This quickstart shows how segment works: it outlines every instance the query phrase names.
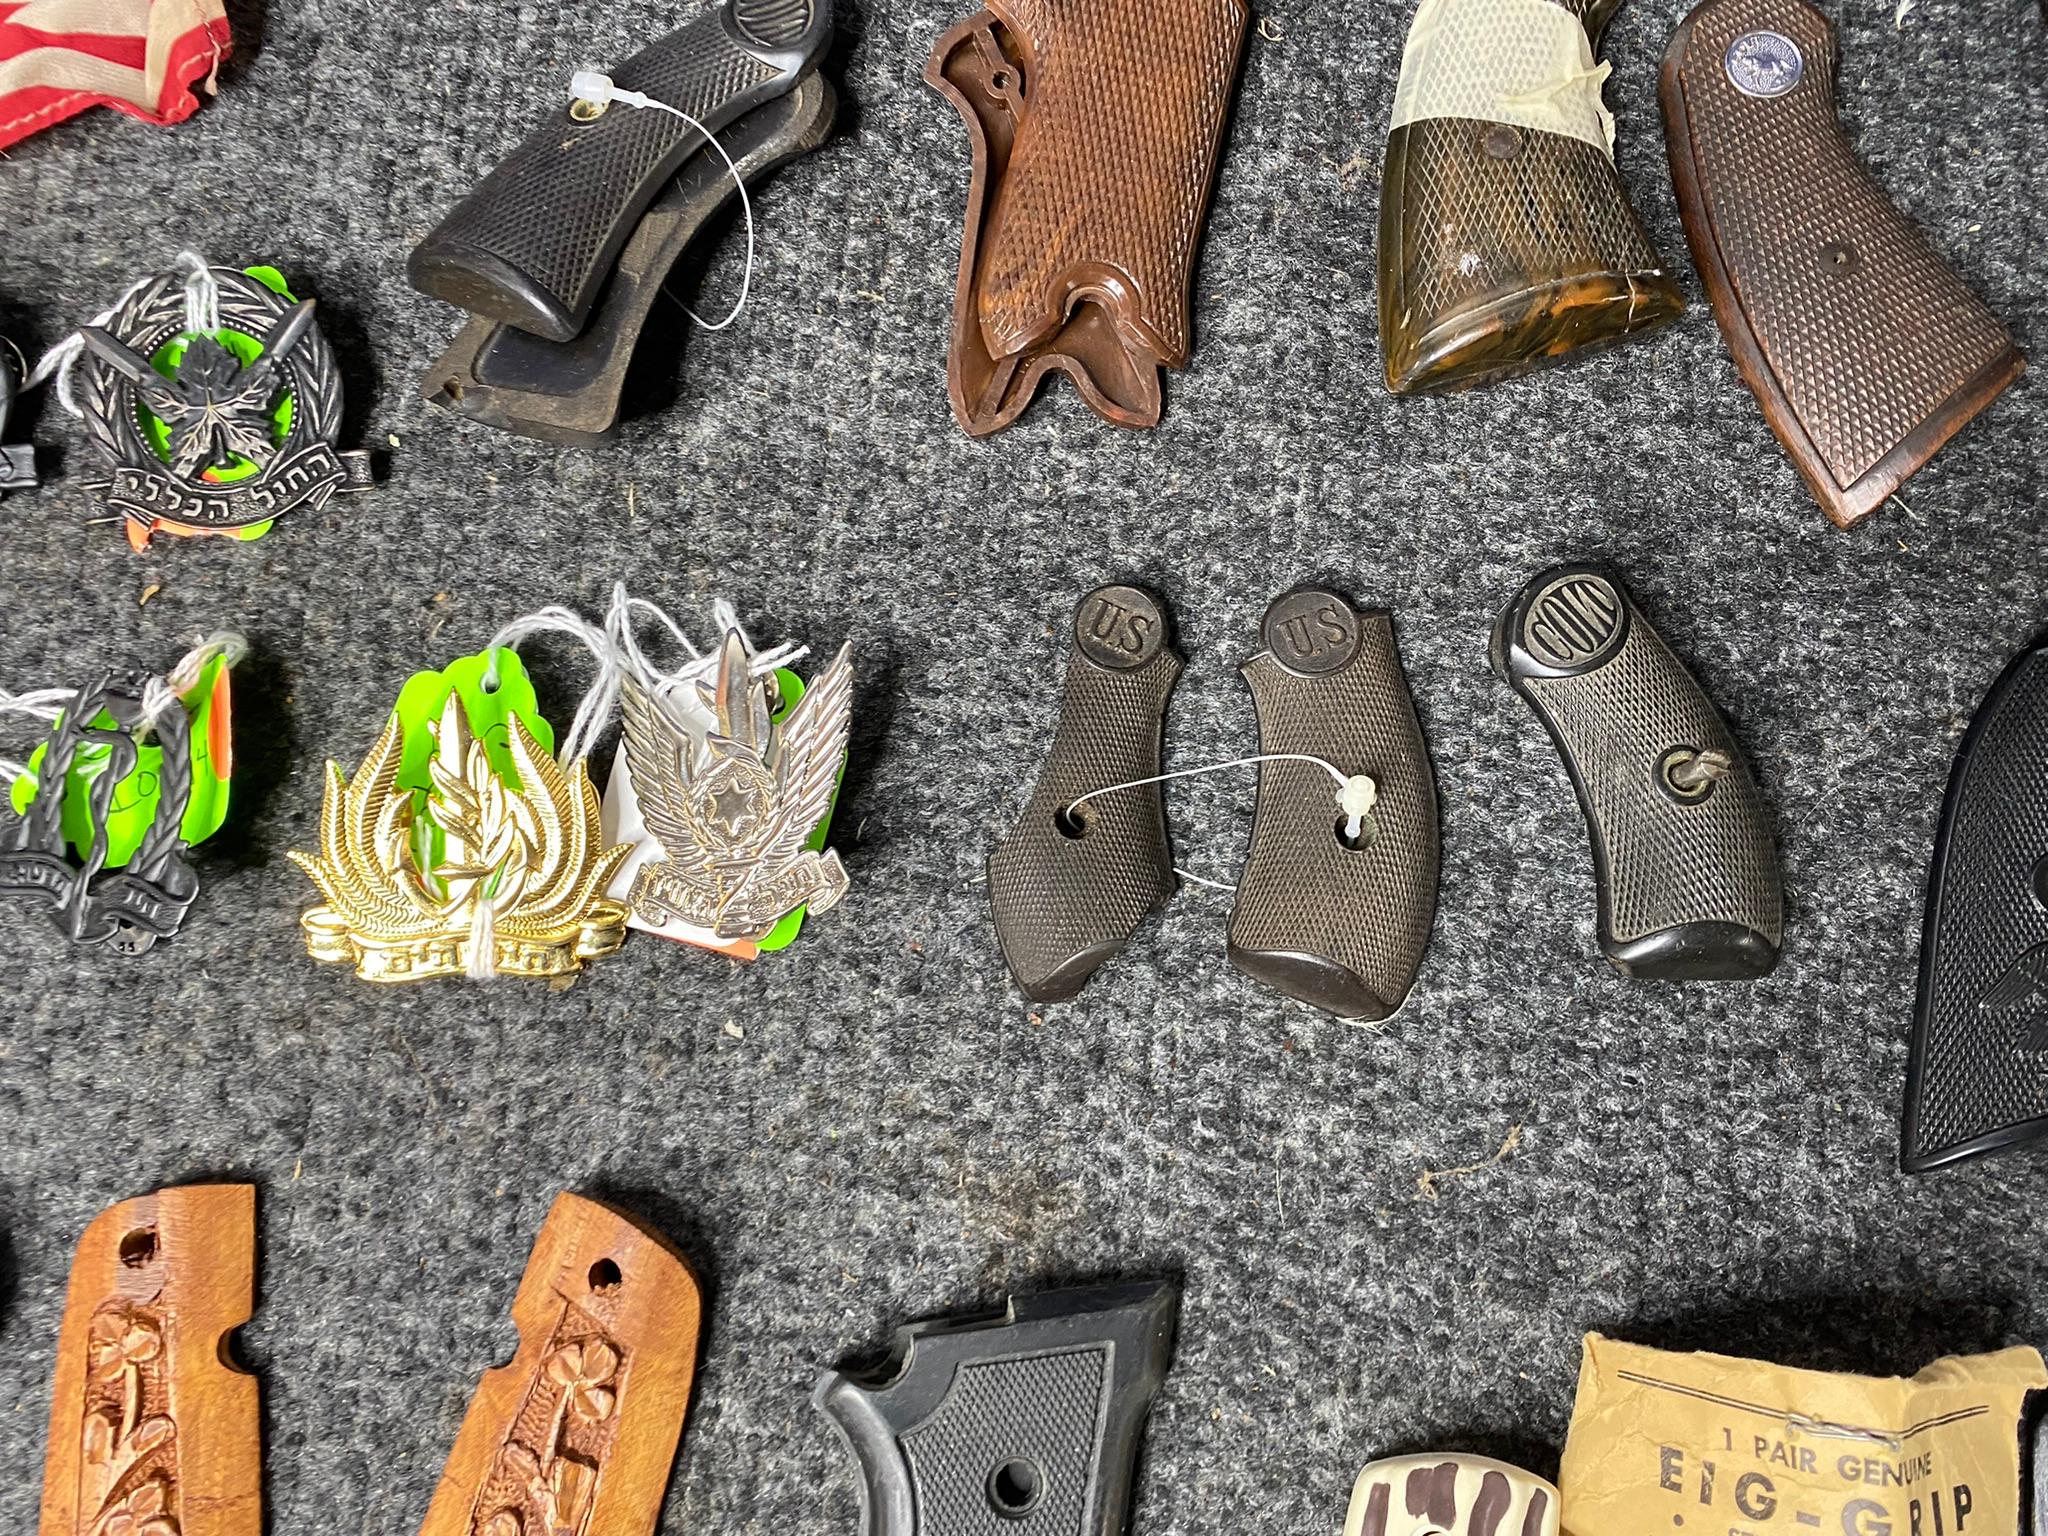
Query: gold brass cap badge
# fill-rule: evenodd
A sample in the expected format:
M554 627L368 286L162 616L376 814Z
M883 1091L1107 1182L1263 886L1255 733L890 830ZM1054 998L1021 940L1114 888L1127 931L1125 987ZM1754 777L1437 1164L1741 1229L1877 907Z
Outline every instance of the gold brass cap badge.
M396 983L450 975L551 977L576 972L585 960L615 952L624 940L628 907L603 895L630 849L604 846L598 797L582 759L565 772L515 713L505 719L505 747L514 773L504 779L493 769L485 743L471 736L457 695L451 692L432 731L431 790L410 790L399 783L404 731L395 712L352 780L328 762L317 855L290 853L326 898L301 918L314 959L353 966L364 980Z

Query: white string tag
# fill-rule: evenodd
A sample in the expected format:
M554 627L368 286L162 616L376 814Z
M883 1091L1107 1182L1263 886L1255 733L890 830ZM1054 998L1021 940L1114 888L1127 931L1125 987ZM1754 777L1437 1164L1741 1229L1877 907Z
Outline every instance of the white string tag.
M697 118L678 108L638 92L619 89L608 75L596 70L580 70L570 78L571 101L594 117L613 105L668 112L695 130L723 161L739 193L746 225L747 249L740 296L731 311L718 322L707 321L689 305L680 306L702 328L716 333L734 322L747 304L756 252L755 221L746 184L734 161L716 137Z
M218 286L205 259L191 250L180 251L172 266L187 273L184 287L186 330L193 334L212 335L220 329ZM73 376L85 349L82 331L75 330L43 353L23 383L24 392L54 379L59 404L73 418L83 418L84 410L74 395ZM123 306L160 278L162 274L149 274L133 282L114 303L85 322L94 327L106 327Z
M1348 775L1324 758L1309 753L1264 753L1162 773L1093 789L1071 800L1060 814L1069 816L1087 801L1109 794L1181 778L1192 777L1270 762L1303 762L1322 768L1338 786L1337 805L1345 820L1343 839L1350 846L1362 846L1368 841L1372 814L1379 796L1376 781L1368 774ZM1236 887L1206 878L1176 867L1174 872L1181 877L1212 888L1230 890Z

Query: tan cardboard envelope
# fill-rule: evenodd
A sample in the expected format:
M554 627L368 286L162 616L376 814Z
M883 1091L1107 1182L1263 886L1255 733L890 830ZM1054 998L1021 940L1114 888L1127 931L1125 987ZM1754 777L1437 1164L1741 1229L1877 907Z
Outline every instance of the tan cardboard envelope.
M1564 1536L1983 1536L2016 1536L2019 1522L2021 1418L2027 1393L2048 1386L2042 1356L2031 1347L1938 1360L1911 1378L1876 1378L1795 1369L1713 1354L1671 1353L1592 1336L1585 1337L1578 1394L1559 1475Z

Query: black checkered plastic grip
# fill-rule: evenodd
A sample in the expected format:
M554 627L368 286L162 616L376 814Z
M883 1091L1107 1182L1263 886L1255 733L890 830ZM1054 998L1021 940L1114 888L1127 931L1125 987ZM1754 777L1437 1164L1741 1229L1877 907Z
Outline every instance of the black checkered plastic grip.
M621 248L660 189L704 143L700 133L673 112L614 104L587 121L577 121L566 98L515 151L478 185L411 254L407 275L419 291L546 339L567 342L580 332ZM746 111L789 90L821 54L830 36L829 7L820 0L733 0L650 45L613 72L614 84L690 115L714 135Z
M1907 1090L1903 1166L1914 1173L2048 1135L2048 640L2013 661L1980 708L1953 767L1930 878L1918 1000Z

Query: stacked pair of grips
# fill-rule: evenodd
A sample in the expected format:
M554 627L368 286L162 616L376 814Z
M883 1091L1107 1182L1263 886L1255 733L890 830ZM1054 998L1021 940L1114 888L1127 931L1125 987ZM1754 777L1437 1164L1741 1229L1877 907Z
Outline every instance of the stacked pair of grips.
M1776 965L1782 938L1782 890L1767 813L1745 760L1719 713L1609 570L1574 564L1541 572L1501 614L1492 636L1495 669L1531 704L1556 744L1581 802L1593 847L1602 953L1625 975L1663 980L1729 980L1762 976ZM1411 990L1434 924L1440 859L1436 786L1386 612L1361 612L1336 593L1312 586L1276 598L1262 621L1264 648L1242 667L1259 715L1259 791L1227 940L1230 962L1260 983L1341 1017L1375 1022L1393 1015ZM1061 717L1047 761L1022 817L988 860L990 899L1002 955L1027 997L1045 1002L1070 1000L1177 888L1161 782L1165 708L1181 669L1158 599L1132 586L1108 586L1083 597L1070 632ZM1376 793L1361 826L1332 793L1332 778L1369 777Z
M1806 0L1705 0L1677 27L1662 63L1660 92L1669 162L1685 235L1736 367L1826 515L1844 528L1870 514L2018 376L2024 366L2009 333L1860 165L1838 118L1834 87L1838 51L1828 18ZM1601 132L1551 132L1537 106L1589 78L1597 104L1593 50L1620 0L1424 0L1411 33L1385 159L1380 209L1379 317L1386 385L1397 395L1473 386L1666 325L1684 312L1685 299L1637 220ZM1585 72L1547 81L1525 79L1533 39L1563 36L1578 46Z
M579 446L602 443L616 424L628 367L650 311L679 258L739 189L827 141L837 111L836 95L817 69L833 37L827 0L727 0L617 66L614 84L670 110L564 99L411 253L407 273L415 289L468 311L472 318L423 381L423 397L481 423L519 434ZM705 139L716 134L725 155Z

